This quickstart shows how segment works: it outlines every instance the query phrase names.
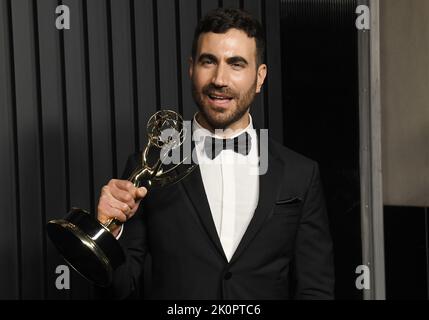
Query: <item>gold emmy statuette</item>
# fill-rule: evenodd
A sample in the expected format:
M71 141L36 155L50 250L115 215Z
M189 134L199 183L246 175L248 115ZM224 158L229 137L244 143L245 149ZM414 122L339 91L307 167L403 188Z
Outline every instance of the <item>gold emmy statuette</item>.
M124 253L119 243L111 232L116 226L121 224L118 220L112 219L103 224L86 211L81 209L73 208L64 219L48 221L47 230L49 237L59 252L72 267L85 278L99 286L105 287L111 284L114 270L125 261ZM197 165L190 160L191 155L179 157L178 161L171 161L167 165L164 160L174 151L180 151L185 139L189 139L183 119L178 113L168 110L160 110L149 119L147 126L148 143L141 155L141 162L128 179L137 187L145 186L149 192L153 188L172 184L186 177Z

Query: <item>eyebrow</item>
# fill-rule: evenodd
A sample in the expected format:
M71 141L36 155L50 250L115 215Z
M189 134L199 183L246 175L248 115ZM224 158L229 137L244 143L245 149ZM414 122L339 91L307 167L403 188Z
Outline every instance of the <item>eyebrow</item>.
M242 63L246 65L248 65L248 63L246 59L240 56L233 56L235 57L231 57L227 59L228 64L233 64Z
M217 62L218 60L214 55L207 53L203 53L199 56L198 61L200 62L205 59L206 59Z
M249 64L247 60L244 58L240 56L234 56L226 59L227 63L230 64L242 63L246 65L248 65ZM210 61L218 62L218 61L217 57L212 54L208 53L202 53L199 57L198 61L200 62L205 59L212 60Z

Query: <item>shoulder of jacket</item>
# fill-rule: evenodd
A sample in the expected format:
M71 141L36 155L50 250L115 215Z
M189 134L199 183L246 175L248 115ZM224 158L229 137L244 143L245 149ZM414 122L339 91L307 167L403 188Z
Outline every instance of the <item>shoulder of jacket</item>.
M315 166L319 166L317 162L289 148L270 138L270 143L273 153L278 156L281 161L289 165L293 166L297 166L302 168L306 168L312 170Z

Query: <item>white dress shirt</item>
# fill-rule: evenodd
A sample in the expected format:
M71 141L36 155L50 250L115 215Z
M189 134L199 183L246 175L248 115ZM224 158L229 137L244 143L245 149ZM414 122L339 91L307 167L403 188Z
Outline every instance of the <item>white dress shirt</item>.
M258 203L259 193L258 161L257 135L254 129L251 116L249 114L249 125L244 129L233 133L227 138L233 138L247 131L251 138L251 147L248 156L237 153L232 150L223 150L216 158L212 159L206 155L204 148L204 140L206 136L210 136L218 138L222 137L209 131L201 126L194 116L193 134L193 138L195 142L196 153L201 172L202 179L213 219L219 238L228 261L230 260L238 246L252 218Z

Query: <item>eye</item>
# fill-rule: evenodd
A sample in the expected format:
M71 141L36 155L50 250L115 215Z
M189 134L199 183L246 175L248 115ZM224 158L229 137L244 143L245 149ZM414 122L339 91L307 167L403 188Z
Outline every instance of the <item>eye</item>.
M209 59L203 59L201 62L202 65L210 65L215 63L211 60Z
M231 65L234 70L240 70L244 68L244 65L241 63L232 63Z

